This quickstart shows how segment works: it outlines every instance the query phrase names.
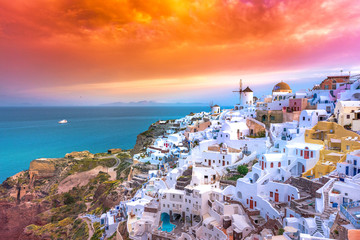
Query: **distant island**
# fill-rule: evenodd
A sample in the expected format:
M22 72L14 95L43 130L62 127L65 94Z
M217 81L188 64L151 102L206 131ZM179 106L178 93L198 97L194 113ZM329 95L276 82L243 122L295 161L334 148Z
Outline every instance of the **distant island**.
M207 103L193 103L175 102L177 103L161 102L152 101L142 100L144 101L130 102L118 102L102 104L99 106L205 106L210 105Z

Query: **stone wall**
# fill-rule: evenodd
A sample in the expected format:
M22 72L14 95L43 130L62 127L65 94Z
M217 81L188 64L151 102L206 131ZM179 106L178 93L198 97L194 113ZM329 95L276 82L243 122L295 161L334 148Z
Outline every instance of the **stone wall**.
M257 136L261 133L265 133L266 130L264 125L260 124L262 123L258 121L250 118L247 118L246 120L246 124L249 129L252 136Z
M267 128L269 127L271 123L282 123L283 121L283 111L279 110L273 110L275 111L267 110L262 110L258 109L256 112L256 120L257 120L265 124Z
M304 191L308 193L313 197L316 197L316 191L324 185L324 183L316 182L314 182L305 178L300 177L296 178L292 177L289 179L288 179L287 183L300 189L298 190L300 191Z

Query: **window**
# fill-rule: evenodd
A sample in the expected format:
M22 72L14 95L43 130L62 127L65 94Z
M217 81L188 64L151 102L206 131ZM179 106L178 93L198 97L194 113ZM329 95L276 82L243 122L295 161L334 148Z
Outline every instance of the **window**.
M346 145L346 150L350 150L350 146L348 145Z
M271 166L269 167L273 168L273 162L271 162Z
M278 162L278 167L281 167L281 162Z
M348 118L346 119L350 119L350 115L348 113L346 117Z
M356 167L357 164L357 160L354 160L354 164Z
M270 192L270 197L273 197L273 192Z
M311 158L313 158L313 151L311 151Z
M303 117L303 121L305 121L305 117Z
M303 150L301 150L300 156L303 156Z

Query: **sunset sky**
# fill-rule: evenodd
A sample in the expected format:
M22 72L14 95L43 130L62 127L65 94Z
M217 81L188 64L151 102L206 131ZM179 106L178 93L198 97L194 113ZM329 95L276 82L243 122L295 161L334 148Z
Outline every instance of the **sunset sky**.
M237 97L231 91L238 87L238 82L241 77L245 85L249 85L257 97L270 92L273 85L282 80L288 83L294 90L309 88L323 80L328 75L339 75L341 70L354 74L360 72L360 1L350 0L166 0L0 0L0 105L96 105L105 103L150 100L162 102L216 102L223 105L233 105Z

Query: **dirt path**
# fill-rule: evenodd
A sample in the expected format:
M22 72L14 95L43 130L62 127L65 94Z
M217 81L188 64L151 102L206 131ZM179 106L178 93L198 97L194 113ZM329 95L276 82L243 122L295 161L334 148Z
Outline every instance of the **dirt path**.
M116 180L116 173L115 169L117 168L120 163L120 160L115 156L111 156L111 157L115 158L117 162L116 163L113 167L107 168L109 167L100 166L88 171L76 173L67 177L60 182L59 185L58 189L58 193L62 193L70 191L73 187L80 187L85 185L88 184L89 180L97 176L100 171L107 173L110 175L110 180Z
M89 235L88 240L90 240L94 234L94 230L93 226L91 222L92 221L85 217L83 218L82 219L87 223L89 231Z

